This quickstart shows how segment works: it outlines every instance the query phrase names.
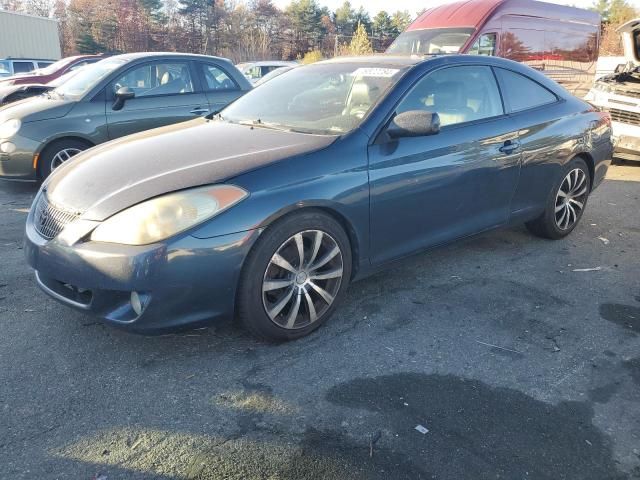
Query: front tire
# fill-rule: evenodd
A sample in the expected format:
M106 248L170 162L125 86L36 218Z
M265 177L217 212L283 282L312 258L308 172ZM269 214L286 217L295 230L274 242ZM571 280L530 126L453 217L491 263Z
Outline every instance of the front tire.
M563 238L571 233L582 217L590 192L590 173L586 163L582 158L576 157L563 168L562 173L549 195L544 213L536 219L525 224L531 233L544 238L553 239Z
M77 139L70 139L57 140L53 142L44 149L40 157L38 167L39 180L44 181L54 170L77 154L91 147L90 143Z
M293 340L309 334L325 322L332 314L344 294L350 280L352 259L349 239L339 222L321 211L311 210L290 215L271 225L260 237L245 262L239 285L238 298L238 317L242 324L256 336L273 341Z

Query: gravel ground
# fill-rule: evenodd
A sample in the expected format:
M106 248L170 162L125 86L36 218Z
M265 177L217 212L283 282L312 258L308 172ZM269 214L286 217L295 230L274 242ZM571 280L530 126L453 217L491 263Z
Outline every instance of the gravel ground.
M412 258L379 275L352 285L344 303L330 323L304 340L278 346L259 342L229 324L177 335L142 337L117 331L54 302L39 291L20 251L23 225L35 188L28 185L0 183L0 479L399 479L640 479L640 165L612 166L608 181L594 193L580 226L568 239L554 242L534 238L521 228L495 232ZM419 424L429 431L423 434L415 429Z

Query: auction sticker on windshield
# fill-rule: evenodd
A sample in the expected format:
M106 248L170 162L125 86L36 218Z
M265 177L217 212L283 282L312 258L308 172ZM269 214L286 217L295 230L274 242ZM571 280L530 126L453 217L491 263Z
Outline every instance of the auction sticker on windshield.
M384 68L362 67L364 68L359 68L354 71L353 75L357 76L368 77L382 77L387 78L392 77L399 71L398 69Z

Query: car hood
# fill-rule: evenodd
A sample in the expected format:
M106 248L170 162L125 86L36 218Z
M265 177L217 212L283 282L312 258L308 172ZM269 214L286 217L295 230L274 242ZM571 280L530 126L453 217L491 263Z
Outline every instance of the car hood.
M76 102L68 100L43 97L34 97L15 102L0 108L0 123L10 119L19 119L24 123L29 122L59 118L65 116L74 106Z
M128 207L150 198L166 193L192 187L222 182L238 175L274 162L329 146L337 137L312 135L250 127L215 120L197 119L191 121L136 134L100 145L78 155L55 171L42 187L51 203L65 210L82 214L82 219L101 221Z
M636 66L640 65L640 46L634 40L634 34L640 31L640 17L627 22L618 28L617 31L621 35L626 62L631 62Z

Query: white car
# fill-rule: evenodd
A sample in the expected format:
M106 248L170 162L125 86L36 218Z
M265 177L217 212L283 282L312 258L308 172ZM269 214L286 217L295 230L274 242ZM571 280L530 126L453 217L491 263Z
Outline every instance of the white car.
M299 63L292 61L259 61L255 62L248 62L237 64L236 67L244 74L247 79L253 83L255 83L263 77L272 71L284 67L297 66Z
M615 73L601 77L597 81L584 99L603 110L608 111L611 116L615 149L614 157L627 160L640 161L640 17L623 24L618 30L622 37L626 62L618 66Z

